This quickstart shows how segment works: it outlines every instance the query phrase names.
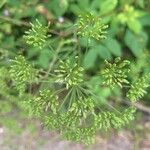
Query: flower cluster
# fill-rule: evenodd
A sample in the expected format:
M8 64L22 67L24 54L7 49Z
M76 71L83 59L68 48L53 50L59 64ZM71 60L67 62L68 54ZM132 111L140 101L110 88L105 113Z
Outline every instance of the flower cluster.
M106 67L102 72L103 78L104 76L104 81L103 83L112 88L114 88L115 85L119 85L122 89L122 84L124 83L128 84L129 82L127 80L127 73L130 71L129 66L130 62L127 60L123 60L123 62L119 56L118 58L116 58L113 64L112 64L107 61L105 61L106 65Z
M94 128L89 127L86 127L82 128L78 128L74 130L69 130L63 133L63 137L68 140L71 140L79 143L80 142L81 142L87 145L92 144L96 143L95 142L95 136L96 130L95 132Z
M56 115L59 104L58 101L58 96L53 93L55 92L48 90L42 90L44 91L40 91L40 97L35 100L36 104L37 102L38 104L41 108L43 108L44 111L48 111L49 110L53 112L54 115L55 113Z
M97 115L95 115L94 120L95 120L94 122L95 128L99 129L103 129L107 130L111 128L116 128L116 129L120 128L125 125L129 123L130 121L134 119L134 114L136 109L132 107L130 108L128 108L123 111L124 112L119 113L111 112L109 111L100 113Z
M143 94L146 94L146 88L149 86L146 79L147 79L148 76L144 76L136 80L135 81L131 86L131 87L128 92L127 94L127 98L128 97L130 101L135 102L140 98L141 98L145 95Z
M36 22L34 24L30 23L31 25L31 29L29 29L29 30L25 32L24 39L26 40L27 44L31 45L35 47L39 47L41 50L45 45L48 37L47 34L49 26L43 26L37 19Z
M107 129L113 128L117 129L122 127L127 124L134 119L135 110L137 110L133 107L130 107L119 113L114 111L100 112L95 111L94 107L94 103L92 99L85 98L81 98L73 102L69 109L66 110L66 112L59 112L56 114L52 114L45 117L44 123L49 129L58 130L65 139L70 140L77 142L81 142L85 144L91 144L95 142L95 136L96 132L102 129L109 130ZM89 117L91 121L90 122L86 119L89 119Z
M55 73L57 73L57 78L56 82L58 82L66 84L66 88L68 89L70 87L80 85L83 81L83 71L84 71L82 67L79 67L77 63L75 61L75 64L71 64L71 63L68 59L66 62L62 61L59 62L59 66L57 70L55 70Z
M77 34L78 32L78 35L84 36L88 38L93 38L99 40L107 37L105 35L106 33L105 29L109 28L108 27L108 25L104 25L102 22L101 18L97 17L96 17L91 13L87 13L85 14L79 15L79 18L76 24L78 29Z
M24 93L21 103L24 108L28 111L31 116L37 117L42 120L43 124L48 128L59 132L66 139L78 142L82 142L86 144L90 144L94 143L95 139L95 135L97 131L102 130L107 130L111 128L117 129L122 127L127 124L134 119L134 115L136 110L133 106L127 108L121 112L115 111L100 111L97 109L98 105L95 106L95 101L94 97L97 97L96 92L95 92L89 88L92 87L90 82L85 82L84 69L79 65L78 61L78 57L75 57L75 61L70 61L71 59L64 61L60 60L57 67L54 71L55 75L51 74L51 71L52 70L45 72L53 76L52 80L44 80L47 78L40 78L38 84L43 86L39 87L41 91L34 95L25 92L26 84L30 82L33 82L37 75L35 69L27 62L23 56L18 56L11 62L10 75L12 80L20 94ZM114 60L114 63L111 63L105 60L106 66L102 72L102 76L105 78L103 83L112 88L116 86L123 87L123 84L129 84L127 77L129 70L130 61L124 60L122 61L119 57ZM103 24L101 19L97 17L90 13L80 15L76 25L78 29L77 30L78 35L84 36L88 38L93 38L99 40L105 38L106 31L105 30L108 26ZM43 26L37 19L35 24L31 24L31 29L27 31L24 37L28 44L41 48L45 45L47 40L47 36L48 26ZM145 88L148 86L144 77L137 80L131 87L126 96L133 102L137 99L142 97L145 93ZM58 55L54 55L54 59L52 61L52 66L57 60ZM53 87L53 91L49 89L49 85L45 84L45 82L49 84L52 81L51 87ZM64 85L65 87L56 84L56 82ZM68 43L67 39L64 43ZM1 69L0 71L0 79L1 77ZM41 90L44 86L45 90ZM25 98L26 94L28 97ZM1 86L1 79L0 84Z
M34 68L29 64L27 62L23 56L20 55L14 58L16 59L12 60L11 59L11 63L10 74L11 78L14 83L16 88L19 92L21 95L25 90L27 81L28 82L32 82L30 81L35 80L36 76L36 72Z
M33 116L38 116L38 117L43 115L47 113L48 112L53 112L51 113L55 115L57 114L58 106L59 106L58 101L58 96L55 95L53 91L47 90L43 90L42 92L41 90L38 97L34 97L32 98L28 101L24 100L26 101L23 101L24 105L29 112L30 117L31 116L35 115Z
M95 131L92 128L86 127L84 123L86 118L91 114L93 113L94 115L94 104L92 99L88 99L81 97L79 99L72 103L72 104L69 109L65 112L64 113L58 112L56 115L52 114L45 117L44 123L48 128L52 129L59 130L62 136L68 140L72 140L78 142L82 142L86 144L90 144L94 142Z

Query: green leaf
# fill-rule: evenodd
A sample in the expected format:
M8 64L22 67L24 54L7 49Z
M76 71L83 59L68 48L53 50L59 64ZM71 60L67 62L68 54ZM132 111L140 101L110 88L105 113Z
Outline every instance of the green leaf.
M140 33L142 27L140 22L136 19L134 19L127 22L129 28L134 32L138 34Z
M140 57L142 55L143 51L145 45L143 40L144 40L145 37L143 36L142 38L141 35L139 37L130 31L128 29L127 32L126 32L124 40L125 40L125 43L136 57Z
M90 49L84 57L84 59L83 63L85 68L88 69L92 68L94 66L97 56L97 52L92 49Z
M140 21L143 26L150 26L150 13L147 13L147 14L140 18Z
M94 0L93 2L92 0L90 6L93 10L98 9L99 9L100 5L101 5L102 1L98 0Z
M63 0L52 0L49 2L48 9L50 10L54 13L56 17L62 16L67 10L69 5L68 6L68 1L66 0L61 1Z
M89 7L89 0L76 0L78 1L78 5L81 9L84 8Z
M69 8L71 11L72 12L76 15L78 15L82 12L81 11L78 5L74 4L71 4Z
M88 83L89 87L90 85L90 90L92 90L92 91L96 96L97 94L97 98L95 99L95 103L99 105L101 105L107 103L107 98L110 96L111 92L110 88L106 87L100 86L102 83L102 78L99 76L95 76L93 77L92 77ZM93 98L94 100L94 95ZM97 84L98 83L100 84Z
M89 47L93 47L98 44L96 42L94 39L90 39L90 43L89 40L87 37L79 37L80 43L81 46L86 47L87 47L87 44Z
M111 54L109 50L103 45L99 45L101 44L97 45L91 48L85 56L84 59L83 63L85 68L87 69L92 68L95 64L95 62L98 56L99 56L103 59L109 59L107 60L111 59Z
M4 6L3 5L8 1L6 0L1 0L0 4L0 8Z
M105 60L105 59L110 60L111 58L111 54L109 50L107 49L108 48L103 45L99 45L94 48L94 49L101 58Z
M121 47L119 43L116 39L109 38L105 40L105 45L112 54L116 56L121 56Z
M104 14L109 12L113 10L114 8L115 10L116 5L117 7L118 1L119 0L104 0L100 6L101 13Z
M51 52L47 49L43 49L45 50L41 51L41 53L38 59L38 63L41 67L45 69L48 68L49 62L50 58L51 60L52 54L49 53Z

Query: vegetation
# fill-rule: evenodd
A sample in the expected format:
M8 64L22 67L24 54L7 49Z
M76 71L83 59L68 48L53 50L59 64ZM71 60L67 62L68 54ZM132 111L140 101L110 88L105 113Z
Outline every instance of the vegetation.
M150 31L148 27L150 26L150 13L149 11L150 7L145 0L134 1L120 0L92 0L94 1L86 0L55 0L42 2L37 0L30 1L3 0L0 6L2 14L0 17L0 40L1 46L0 67L0 84L1 88L0 93L0 113L7 117L16 108L19 112L23 112L23 117L29 116L40 120L44 126L53 131L59 132L65 139L92 145L95 141L95 135L102 130L120 129L130 123L135 118L137 109L135 103L145 96L145 100L149 98L149 94L145 95L147 90L149 90L150 73L149 64L149 53L150 45L148 44ZM127 101L129 105L122 103L117 103L109 104L118 98ZM5 124L6 120L2 119L0 123Z

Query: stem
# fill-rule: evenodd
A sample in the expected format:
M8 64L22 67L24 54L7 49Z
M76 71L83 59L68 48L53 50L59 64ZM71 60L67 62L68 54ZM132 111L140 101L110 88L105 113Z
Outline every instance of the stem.
M87 44L85 54L86 55L88 51L90 41L88 37L87 42Z
M89 92L89 94L93 95L96 99L99 99L99 97L90 91L91 90L85 89L81 87L84 91ZM108 106L117 112L120 113L118 110L107 102L106 103L107 107Z
M122 87L126 88L130 88L132 86L126 85L122 86Z
M76 32L74 32L75 39L77 40L76 47L75 47L77 50L77 54L74 55L78 55L78 62L77 62L79 67L80 63L81 57L81 50L79 38L77 34L77 30Z
M142 111L150 114L150 108L143 105L139 103L134 103L136 104L133 104L136 108ZM130 104L131 106L131 103Z
M143 105L139 103L132 103L127 99L125 99L117 98L118 101L122 101L122 102L131 106L133 106L140 110L149 114L150 114L150 108Z
M29 27L31 25L29 23L15 19L7 17L1 16L0 15L0 19L11 23L19 26L23 26L21 25Z
M55 91L55 94L58 94L65 90L66 90L66 88L62 88L60 89Z
M90 38L87 38L87 42L86 49L84 55L85 56L86 56L88 52L90 40Z
M40 82L43 83L50 83L54 81L46 80L38 80L39 84Z
M4 20L5 21L18 26L22 26L31 27L31 25L27 22L20 20L8 17L2 16L0 14L0 20ZM72 34L73 32L73 30L72 30L68 32L63 31L65 32L58 32L54 30L49 30L50 33L57 35L60 37L66 37Z
M75 100L75 89L73 87L72 90L70 100L69 104L68 109L69 110L71 106L73 100Z
M72 87L65 97L61 105L58 110L59 111L62 107L68 98L71 92L72 92Z
M43 77L46 78L47 78L51 71L57 59L59 59L58 55L63 45L68 44L75 42L77 42L73 39L70 39L68 40L63 41L62 39L56 50L52 61L49 65L49 68L45 76ZM50 47L54 53L54 51L53 48L50 46Z
M61 47L62 47L64 42L62 41L61 41L55 52L55 54L52 61L49 65L48 71L47 72L45 76L43 77L46 78L49 76L49 75L55 62L56 62L58 55L59 51L60 53Z

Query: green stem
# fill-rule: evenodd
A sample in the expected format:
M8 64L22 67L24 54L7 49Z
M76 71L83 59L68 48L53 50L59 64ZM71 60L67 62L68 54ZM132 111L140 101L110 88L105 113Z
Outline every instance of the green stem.
M16 25L20 26L24 25L22 26L28 26L29 28L30 24L29 23L22 21L12 18L1 16L0 15L0 20L5 20L3 21L9 22Z
M75 37L77 41L76 45L77 44L76 48L77 46L77 50L78 60L78 67L80 65L81 55L81 51L79 39L77 35L77 32L75 32Z
M91 90L85 89L81 87L85 92L87 92L93 96L97 99L99 99L99 97L90 91ZM108 106L117 112L121 114L118 110L107 102L106 103L107 107Z
M75 89L73 87L72 90L70 100L68 108L69 110L73 101L74 99L75 101Z
M58 110L59 111L62 107L68 98L72 91L72 87L65 97L61 105Z
M62 88L60 89L55 91L56 94L60 93L66 89L67 88Z
M132 87L128 85L124 85L124 86L121 87L129 88Z
M49 74L51 71L53 67L53 66L55 63L57 59L57 58L62 46L63 46L63 41L61 41L55 52L55 54L53 58L53 59L49 65L48 71L47 72L45 76L43 77L46 78L50 75Z
M75 42L74 39L71 39L67 40L63 41L65 40L61 40L61 41L56 50L55 52L52 47L49 45L53 52L54 52L54 56L50 64L49 65L48 71L47 72L45 76L43 77L46 78L49 76L49 75L57 59L59 59L59 56L58 55L60 51L63 46L63 45L73 43L71 42Z
M86 45L85 57L88 52L90 40L88 37L87 42L87 47Z

